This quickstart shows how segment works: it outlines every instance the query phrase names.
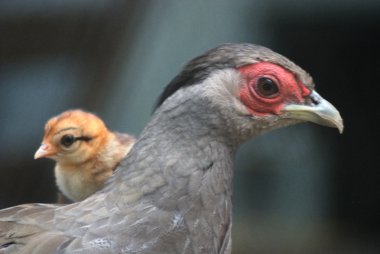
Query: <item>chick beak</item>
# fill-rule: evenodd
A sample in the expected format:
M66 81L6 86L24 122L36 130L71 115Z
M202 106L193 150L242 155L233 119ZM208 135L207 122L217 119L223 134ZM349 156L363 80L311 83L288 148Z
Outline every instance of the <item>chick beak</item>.
M312 92L309 96L312 102L308 105L289 104L284 107L283 111L285 114L285 118L289 118L301 120L308 121L325 126L330 127L337 128L341 134L344 128L343 121L338 110L330 103L319 95L316 91L312 91Z
M34 155L34 159L45 158L49 157L55 154L55 152L49 145L42 143L40 147L38 149Z

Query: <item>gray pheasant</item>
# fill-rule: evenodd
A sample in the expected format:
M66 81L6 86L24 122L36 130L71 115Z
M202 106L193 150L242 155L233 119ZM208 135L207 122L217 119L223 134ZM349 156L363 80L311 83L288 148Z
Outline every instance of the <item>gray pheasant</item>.
M39 204L21 205L0 211L0 253L136 253L140 254L153 253L231 253L231 204L233 172L233 157L239 145L251 138L268 131L293 124L308 121L343 130L343 123L338 111L315 91L312 79L306 72L286 58L264 47L248 44L224 44L207 52L189 62L167 87L161 96L154 114L134 146L104 188L83 201L66 206Z

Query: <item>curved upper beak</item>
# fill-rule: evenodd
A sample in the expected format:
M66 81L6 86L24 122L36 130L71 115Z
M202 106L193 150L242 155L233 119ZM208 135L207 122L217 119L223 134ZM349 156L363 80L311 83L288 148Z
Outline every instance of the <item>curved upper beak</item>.
M311 105L302 105L292 104L286 105L283 109L286 118L291 118L301 120L308 121L325 126L329 127L333 127L338 129L341 134L344 128L343 121L338 110L330 103L326 100L321 97L316 91L311 91L310 98L312 102Z
M35 153L34 155L34 159L44 158L49 157L55 154L55 152L49 145L42 143L41 145Z

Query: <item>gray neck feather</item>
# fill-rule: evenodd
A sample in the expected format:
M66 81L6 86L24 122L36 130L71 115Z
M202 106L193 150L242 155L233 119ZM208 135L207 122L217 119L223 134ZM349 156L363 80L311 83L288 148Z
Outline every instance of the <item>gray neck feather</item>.
M107 206L117 206L126 211L127 222L123 227L133 232L149 232L154 229L155 235L144 234L144 238L134 239L143 243L153 253L158 250L162 253L217 253L228 243L230 234L232 205L231 200L232 193L233 163L232 158L239 143L225 134L231 131L223 118L215 111L214 106L207 98L199 95L203 86L193 86L179 91L158 109L152 119L143 132L141 136L119 168L112 180L102 193L106 195L105 201ZM135 213L139 213L138 220L129 219ZM175 245L170 239L170 235L176 235ZM133 231L134 225L137 229Z
M173 191L192 191L188 186L177 183L182 176L189 177L199 171L205 170L213 164L224 164L228 165L227 171L232 171L232 157L238 145L239 141L231 138L229 126L206 97L199 96L202 86L193 86L179 91L158 109L150 122L146 127L125 161L122 162L122 169L117 171L114 181L127 183L127 191L133 186L141 189L142 184L148 182L145 192L150 193L164 185L169 184ZM232 178L223 184L230 188ZM226 189L228 193L231 189Z

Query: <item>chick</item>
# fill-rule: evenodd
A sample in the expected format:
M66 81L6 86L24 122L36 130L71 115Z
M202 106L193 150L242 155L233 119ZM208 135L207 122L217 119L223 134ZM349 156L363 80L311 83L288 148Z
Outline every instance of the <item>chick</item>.
M56 161L55 172L56 183L60 191L69 199L73 201L81 201L103 187L106 180L110 177L120 161L125 157L132 147L135 141L133 137L127 134L116 133L109 131L102 120L93 114L80 110L68 110L48 120L45 126L45 131L41 146L39 147L34 156L35 159L44 158L49 158ZM61 197L58 202L68 203Z

